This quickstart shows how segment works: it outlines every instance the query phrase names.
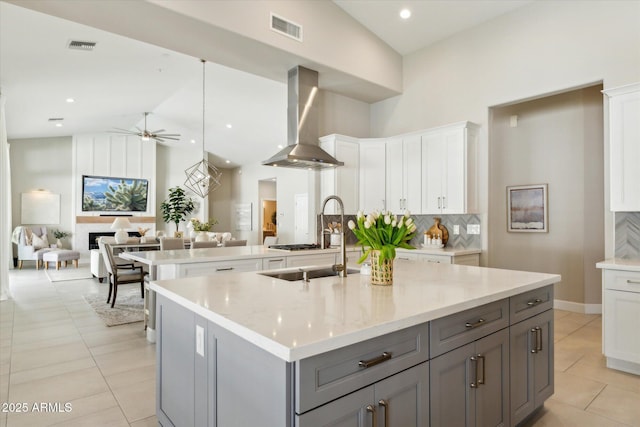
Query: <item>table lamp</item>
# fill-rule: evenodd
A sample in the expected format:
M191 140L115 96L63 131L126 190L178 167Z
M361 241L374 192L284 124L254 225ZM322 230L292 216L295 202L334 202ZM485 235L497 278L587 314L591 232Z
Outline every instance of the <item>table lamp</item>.
M123 217L116 218L111 226L111 229L119 230L115 234L115 240L117 244L123 244L127 243L129 236L125 229L132 228L132 226L128 219Z

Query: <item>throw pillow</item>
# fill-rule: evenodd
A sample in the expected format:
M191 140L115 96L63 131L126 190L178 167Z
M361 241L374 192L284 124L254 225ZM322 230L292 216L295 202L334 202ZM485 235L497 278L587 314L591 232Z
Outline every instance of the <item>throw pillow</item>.
M32 244L34 248L34 249L38 250L39 249L48 248L49 246L48 238L46 234L40 237L35 234L32 234Z

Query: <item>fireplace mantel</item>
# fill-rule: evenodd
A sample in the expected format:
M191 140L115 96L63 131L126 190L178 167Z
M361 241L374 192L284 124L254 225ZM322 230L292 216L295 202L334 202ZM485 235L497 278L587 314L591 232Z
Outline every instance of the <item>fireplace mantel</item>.
M76 224L102 224L107 223L111 224L118 217L122 216L126 216L131 223L156 223L156 217L152 216L138 216L118 215L113 216L76 216Z

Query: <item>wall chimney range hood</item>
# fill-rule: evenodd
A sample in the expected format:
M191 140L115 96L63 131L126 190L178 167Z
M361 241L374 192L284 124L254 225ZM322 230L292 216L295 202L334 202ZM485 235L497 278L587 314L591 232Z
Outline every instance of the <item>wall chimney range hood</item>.
M262 162L263 165L298 168L312 170L320 170L345 165L339 161L318 146L318 118L317 107L313 104L318 92L318 72L299 66L288 71L288 107L287 111L288 127L287 133L288 139L288 145L266 161Z

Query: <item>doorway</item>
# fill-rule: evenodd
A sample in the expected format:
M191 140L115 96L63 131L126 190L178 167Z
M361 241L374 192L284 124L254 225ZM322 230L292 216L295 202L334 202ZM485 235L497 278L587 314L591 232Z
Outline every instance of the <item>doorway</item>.
M277 200L276 196L277 184L276 177L259 181L259 198L261 202L261 207L259 211L259 241L263 243L265 238L271 236L277 237Z

